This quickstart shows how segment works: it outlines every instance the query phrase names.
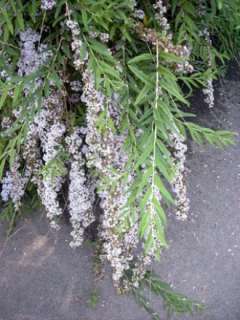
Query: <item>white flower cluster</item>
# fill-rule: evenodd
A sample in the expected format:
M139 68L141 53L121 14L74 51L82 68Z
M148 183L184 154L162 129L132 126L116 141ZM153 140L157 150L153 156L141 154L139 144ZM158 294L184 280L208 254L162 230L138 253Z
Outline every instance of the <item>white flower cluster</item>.
M214 98L214 93L213 80L211 76L210 76L207 81L207 87L203 89L203 93L205 96L205 97L204 101L208 104L209 108L213 108L215 99ZM208 66L211 70L213 67L212 58L210 49L212 45L212 41L210 37L210 33L209 33L208 29L204 28L202 32L202 34L204 37L208 46Z
M59 152L61 148L60 147L60 143L64 134L66 129L64 124L57 122L52 125L49 130L46 134L45 143L42 145L43 149L43 159L45 162L47 165L50 161L55 159Z
M153 7L157 11L155 15L156 19L159 23L165 35L164 40L160 37L159 38L159 33L154 30L150 28L147 28L141 23L136 24L136 30L143 41L150 43L156 47L157 41L159 46L159 47L167 53L172 53L181 58L183 60L175 65L174 64L175 71L183 73L192 73L194 69L193 68L189 61L190 57L191 51L189 47L185 45L175 45L173 42L173 36L170 30L170 26L165 16L167 9L162 0L157 0Z
M176 170L175 175L172 182L172 189L175 194L176 202L176 215L179 220L186 220L188 215L189 209L189 200L187 196L187 189L185 181L185 166L187 146L184 142L186 141L183 136L179 133L173 133L170 135L171 145L173 149L173 155L175 162L175 166Z
M213 81L212 79L208 79L207 82L207 87L202 90L204 95L205 95L205 99L204 100L208 105L210 109L214 107L214 100L215 102L214 93Z
M112 277L116 287L118 288L126 270L130 269L130 263L134 260L133 251L138 242L137 230L134 224L129 229L125 230L125 233L121 230L122 235L118 229L119 225L120 227L123 212L128 198L128 185L120 181L122 172L117 173L119 174L114 174L110 164L107 171L105 167L103 172L108 173L108 178L111 182L111 185L107 186L104 182L99 184L100 189L99 194L101 201L100 205L103 210L102 222L101 223L100 236L103 241L103 251L111 265L113 269Z
M56 5L56 1L54 0L41 0L41 9L44 10L50 10Z
M95 31L90 31L89 34L90 37L94 38L98 38L102 41L101 42L105 43L109 42L109 40L110 38L108 33L101 32Z
M75 104L79 103L81 99L81 95L80 93L82 89L82 85L80 81L78 80L74 80L69 82L70 88L72 92L69 93L68 99L71 104Z
M136 227L133 225L122 234L119 234L118 226L121 224L122 214L127 201L129 192L128 187L128 183L123 182L122 178L128 158L123 150L124 136L115 133L112 128L106 127L102 133L98 130L97 123L100 112L107 108L108 115L109 117L108 106L110 102L103 94L95 89L95 84L92 76L89 70L86 70L83 75L83 81L84 85L83 90L82 100L87 106L87 127L86 142L88 146L88 150L86 154L87 158L87 165L97 171L98 175L98 194L101 200L100 205L103 211L99 235L103 242L103 249L104 255L111 264L113 271L113 281L115 286L119 287L125 271L129 269L130 263L133 259L132 251L138 242L137 231Z
M64 134L66 129L65 126L57 116L61 116L63 107L62 96L55 93L45 100L43 108L37 117L35 121L38 121L38 134L40 139L43 152L44 164L46 168L55 158L62 149L62 145L64 138ZM63 177L47 175L42 177L42 187L39 191L40 196L45 207L47 212L47 216L50 220L52 227L56 227L56 222L55 218L62 214L63 212L58 199L58 194L62 187L63 181Z
M70 16L66 22L67 27L71 30L72 36L72 40L71 47L74 53L74 58L73 56L74 62L74 66L76 70L82 70L82 68L85 64L88 59L88 53L83 44L83 42L81 38L81 31L77 22L70 19Z
M49 218L50 222L50 226L54 229L59 229L56 218L62 215L63 211L58 200L59 192L61 189L63 181L62 177L54 177L48 176L43 179L43 182L42 189L39 193L43 204L47 212L47 217Z
M213 80L211 76L210 76L207 81L207 86L202 91L205 97L204 101L207 103L210 109L214 107L215 98L214 97L214 93ZM208 66L211 70L213 66L211 52L210 48L212 47L212 42L208 28L207 28L203 25L201 31L200 29L199 35L205 39L207 45L208 53ZM198 9L198 13L200 17L204 17L207 13L206 1L200 0L199 3Z
M23 158L25 161L26 170L30 171L31 177L31 181L41 189L42 181L40 178L40 169L42 168L43 162L41 156L40 143L38 133L38 128L36 123L32 123L29 127L23 148Z
M204 0L199 0L198 5L198 14L201 18L202 17L206 16L207 12L206 1Z
M81 82L79 80L75 80L70 82L70 87L72 91L77 92L81 91L82 87Z
M134 224L126 230L124 236L119 234L117 228L121 222L121 214L128 198L128 184L122 183L121 178L124 172L124 167L127 161L127 155L122 151L125 137L121 135L117 135L110 127L105 129L104 135L98 131L97 124L100 114L107 106L107 113L117 126L119 122L121 109L118 103L118 96L113 94L112 99L107 99L102 92L96 90L94 81L90 70L86 69L82 75L83 87L83 92L81 97L81 101L86 104L87 108L86 120L87 124L86 143L88 147L86 151L87 165L89 169L97 170L98 178L97 184L98 194L101 200L100 205L103 211L100 228L99 235L103 243L103 256L107 258L113 269L113 281L116 287L120 287L120 283L126 270L129 269L130 263L134 258L132 252L138 242L137 229ZM67 23L72 32L73 38L73 43L79 40L80 31L78 25L69 18ZM83 61L76 56L74 62L75 69L78 70L85 64L88 58L88 53ZM72 46L73 52L81 43L81 41Z
M133 13L133 17L139 19L140 20L144 20L145 14L143 10L141 9L136 9Z
M69 209L71 217L70 220L73 227L72 235L73 241L69 244L73 247L79 246L82 242L83 238L83 232L94 220L92 209L92 205L94 201L94 192L86 179L84 170L85 162L82 156L84 149L81 136L85 130L76 130L71 136L64 139L64 135L66 131L65 125L62 123L63 109L63 97L57 92L53 92L48 98L44 99L41 110L35 117L29 128L24 148L24 157L26 162L26 166L32 174L32 180L37 186L39 194L47 212L47 216L50 220L51 227L59 228L56 218L62 214L63 210L59 201L59 193L63 184L64 178L60 176L42 175L41 170L44 166L46 167L54 161L63 147L64 141L66 141L68 146L68 150L71 157L69 174L70 178L69 193ZM79 82L75 82L72 87L79 87Z
M13 203L16 211L18 210L21 204L21 200L25 192L25 188L27 183L29 180L29 172L27 171L22 175L20 171L20 163L19 158L16 158L15 161L9 171L7 171L5 177L1 180L2 186L1 197L4 202L6 202L11 199Z
M157 0L153 6L154 8L157 12L155 14L155 18L159 23L163 31L168 32L170 28L170 26L166 17L165 16L166 12L167 14L167 8L164 4L162 0Z
M26 142L23 149L23 157L26 162L26 168L23 172L23 174L20 173L20 162L17 158L12 168L6 173L6 177L2 181L2 197L5 201L10 198L13 202L17 211L21 203L21 199L24 193L26 185L32 174L37 172L41 166L41 162L39 152L39 147L36 138L36 130L38 121L35 123L31 124L26 138ZM20 32L20 39L21 55L17 65L18 67L18 75L21 76L29 75L37 70L40 66L46 62L51 55L51 52L47 50L47 46L42 44L38 45L40 40L40 35L29 27L24 32ZM13 119L6 117L2 119L1 127L5 129L9 129ZM12 113L15 118L19 118L21 111L21 106L17 109L13 109ZM42 84L41 79L37 79L35 83L35 88ZM28 94L29 88L25 88L25 94ZM1 75L6 77L6 73Z
M12 124L12 122L13 122L11 118L7 116L4 116L2 119L1 123L1 127L2 129L6 129L6 130L10 128Z
M32 180L37 186L39 195L47 212L47 216L50 220L51 226L57 228L55 218L62 214L62 210L58 198L63 182L63 178L58 176L42 176L41 171L44 165L46 168L56 157L62 148L63 136L66 130L65 126L62 122L63 106L63 102L62 95L58 92L52 92L50 96L44 99L40 110L35 117L29 128L24 146L24 151L23 153L27 169L32 173ZM44 156L40 156L42 152Z
M133 286L137 288L138 286L139 288L140 281L145 277L147 268L150 266L153 260L153 257L151 253L147 254L148 253L141 253L138 257L138 259L135 263L132 269L132 277L131 281Z
M100 154L101 150L96 149L101 147L101 136L97 129L96 125L98 118L99 113L104 110L104 96L100 91L95 90L95 86L93 78L90 72L87 69L83 74L83 82L84 84L83 89L83 93L81 97L82 102L86 104L88 108L86 117L87 125L87 131L86 142L88 146L88 166L94 166L95 162L100 165ZM99 155L99 162L95 157Z
M4 70L4 69L0 71L0 78L5 81L10 81L11 79L11 77L6 70Z
M193 67L190 63L189 60L191 53L191 51L189 47L185 45L183 45L178 52L179 57L183 58L183 62L179 63L176 64L176 70L177 72L186 73L192 73L194 71Z
M21 57L18 63L18 75L22 76L30 74L34 72L42 65L52 56L52 51L48 50L46 44L39 44L40 38L40 34L34 31L30 27L24 31L20 33L21 56ZM37 87L42 84L40 78L36 84Z
M93 212L93 206L94 198L92 193L89 188L84 167L85 167L85 160L82 154L83 141L81 135L81 129L77 128L72 135L66 138L69 153L71 157L71 165L69 175L70 180L68 196L69 198L69 206L70 220L73 229L71 235L73 239L70 244L71 247L77 247L81 245L83 241L83 237L85 229L96 219Z
M111 98L112 99L108 100L108 111L109 115L113 120L116 126L118 126L120 122L122 110L122 106L119 103L119 98L118 94L114 93L113 93Z
M43 164L41 153L43 150L46 152L48 148L49 141L51 138L50 131L54 129L56 125L60 131L64 126L60 124L62 116L63 108L62 96L57 92L52 92L51 95L43 100L40 111L37 113L32 122L29 126L26 138L24 145L23 155L26 162L26 165L29 171L32 172L34 181L37 185L37 175L39 174L39 170ZM44 154L43 156L46 162L49 155ZM55 153L54 149L51 151Z

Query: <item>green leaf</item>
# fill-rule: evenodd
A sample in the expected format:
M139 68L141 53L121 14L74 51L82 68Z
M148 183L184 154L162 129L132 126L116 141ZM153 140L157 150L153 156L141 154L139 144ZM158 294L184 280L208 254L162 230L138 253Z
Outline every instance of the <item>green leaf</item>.
M106 73L111 76L118 80L120 79L119 74L119 73L116 68L114 68L108 64L103 61L99 61L99 63L102 67L105 74Z
M153 57L152 55L148 53L143 53L145 54L141 54L133 58L128 61L128 64L134 64L145 61L153 61Z
M153 141L154 137L153 132L148 138L144 146L144 149L140 151L142 151L142 152L135 165L135 168L137 168L143 164L148 158L151 154L153 150Z
M8 93L9 89L6 85L2 90L0 100L0 108L1 110L8 96Z
M187 105L189 105L189 103L184 97L181 93L179 88L175 82L171 81L165 81L167 80L165 76L165 79L160 80L160 86L169 93L169 95L173 96L174 97L179 101Z
M91 49L92 49L96 52L105 57L106 59L115 64L115 61L111 54L106 46L99 42L95 40L91 39L90 41L89 39L89 43L91 47Z
M144 211L144 212L141 217L139 228L139 233L140 237L143 237L145 233L147 228L149 225L149 213L148 211Z
M151 232L149 232L147 238L144 243L144 246L145 252L149 252L151 248L152 249L154 246L154 240L152 235Z
M174 200L172 196L168 190L166 188L158 175L155 175L154 183L155 183L159 190L159 191L161 194L169 203L174 204Z
M154 205L159 217L161 220L162 225L166 225L167 221L166 215L159 201L159 199L158 201L154 195L152 202L153 200Z
M15 107L18 100L19 96L20 95L22 91L24 86L23 83L24 82L20 82L16 87L14 90L13 97L13 102L12 102L14 107Z
M149 188L145 191L145 193L142 198L139 205L142 210L145 210L145 207L148 201L151 194L152 194L152 190L153 189Z
M146 84L139 93L134 103L136 105L143 103L143 101L146 101L144 100L149 99L149 94L148 96L150 89L151 91L151 86L147 84Z
M5 157L1 160L0 165L0 179L2 179L5 165L6 161L6 158Z
M12 35L14 34L14 30L13 25L9 16L6 9L2 7L0 7L0 9L2 12L4 20L5 21L9 31Z
M146 84L149 84L151 82L151 78L148 76L142 71L138 68L132 65L128 65L129 68L137 78Z
M18 26L21 31L23 31L25 27L24 25L24 21L22 12L21 10L17 10L17 16L16 14L17 24Z

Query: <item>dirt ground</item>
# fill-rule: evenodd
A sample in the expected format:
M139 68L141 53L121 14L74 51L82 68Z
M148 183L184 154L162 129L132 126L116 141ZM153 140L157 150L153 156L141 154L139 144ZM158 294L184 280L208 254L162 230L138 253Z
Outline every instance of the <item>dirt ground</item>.
M188 186L191 203L191 213L187 222L179 222L170 214L167 235L170 246L163 253L160 263L155 265L155 269L162 278L172 284L175 289L207 304L204 313L172 318L184 320L240 320L240 139L237 135L235 145L224 150L207 147L200 147L194 144L190 145L187 166L190 171L188 177ZM109 271L103 279L95 283L93 275L93 254L89 245L74 251L69 246L69 225L63 225L61 232L55 233L49 229L44 213L34 212L22 220L7 242L4 236L4 226L0 225L0 320L149 320L150 318L135 302L131 296L117 296L112 286ZM234 71L232 75L218 85L215 108L210 113L197 95L194 100L194 106L202 122L209 126L225 128L240 133L240 82ZM163 320L167 318L159 302L153 298L154 304L159 310ZM94 307L93 299L97 299Z

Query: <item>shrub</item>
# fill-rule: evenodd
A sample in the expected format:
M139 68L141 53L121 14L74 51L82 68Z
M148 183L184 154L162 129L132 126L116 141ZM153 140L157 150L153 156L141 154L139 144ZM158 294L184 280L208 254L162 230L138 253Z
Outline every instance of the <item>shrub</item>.
M204 128L192 121L194 114L188 111L190 104L188 99L195 88L203 87L203 93L209 108L214 108L214 92L213 81L223 68L225 61L235 56L239 48L239 30L238 19L240 11L239 0L200 0L139 1L129 0L75 0L9 1L1 0L0 45L1 56L0 91L1 125L0 148L0 172L2 187L1 195L7 211L19 212L26 194L37 195L44 206L52 227L59 228L61 217L67 207L72 227L72 247L81 246L86 230L97 220L98 239L101 246L101 258L107 259L111 265L114 286L122 291L135 290L149 275L145 272L154 258L159 258L161 249L167 246L165 236L166 210L175 210L177 219L186 220L189 208L185 181L186 138L190 137L198 143L208 142L220 147L233 143L233 133ZM95 209L99 203L100 211Z

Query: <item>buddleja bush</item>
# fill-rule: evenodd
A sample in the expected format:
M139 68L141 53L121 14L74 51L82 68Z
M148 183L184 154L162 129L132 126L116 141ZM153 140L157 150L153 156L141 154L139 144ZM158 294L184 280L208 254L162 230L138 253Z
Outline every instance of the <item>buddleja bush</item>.
M203 128L190 120L194 115L186 111L189 106L188 98L194 88L202 86L205 99L210 108L214 107L213 80L219 72L217 67L233 56L239 46L238 20L240 9L238 0L227 1L183 0L176 1L88 0L56 1L52 0L32 1L14 0L10 1L0 0L0 43L0 91L1 125L0 148L0 172L2 187L1 195L7 209L19 211L26 194L37 194L43 205L52 227L59 228L61 216L67 208L72 226L72 247L81 246L86 229L97 219L98 223L98 237L101 244L101 257L107 259L111 265L114 285L123 290L137 287L142 280L147 281L146 274L147 267L167 244L165 239L166 209L174 210L178 219L186 220L189 208L185 179L186 136L190 137L199 143L206 142L219 146L233 143L233 133ZM100 203L101 213L95 208Z

